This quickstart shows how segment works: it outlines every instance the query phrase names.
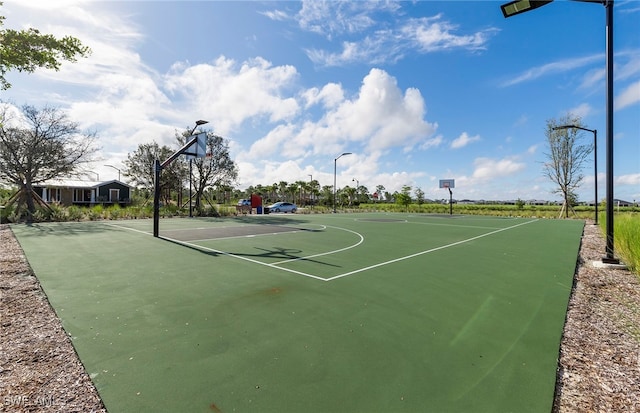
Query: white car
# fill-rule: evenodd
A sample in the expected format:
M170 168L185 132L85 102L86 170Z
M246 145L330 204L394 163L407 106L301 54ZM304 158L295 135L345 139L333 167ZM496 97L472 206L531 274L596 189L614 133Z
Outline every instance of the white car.
M290 212L294 213L297 211L297 207L295 204L287 202L277 202L267 207L269 208L269 213L277 212L281 212L285 213Z

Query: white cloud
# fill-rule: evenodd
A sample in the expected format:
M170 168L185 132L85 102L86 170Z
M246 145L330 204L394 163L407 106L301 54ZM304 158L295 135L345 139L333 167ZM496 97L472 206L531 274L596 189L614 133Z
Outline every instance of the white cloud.
M640 102L640 81L636 81L624 89L615 99L614 105L617 111L619 110L637 103Z
M290 15L284 11L280 10L275 10L271 11L261 12L261 14L262 14L269 18L273 20L280 21L282 21L291 19Z
M617 176L615 179L615 183L618 185L640 185L640 173L636 173L638 174L632 174Z
M521 126L526 125L529 121L529 119L527 115L522 115L515 121L514 125L517 126Z
M419 147L419 149L424 150L425 150L429 149L433 147L437 147L443 143L444 139L442 135L439 135L432 138L425 139L425 140Z
M165 86L169 92L187 97L183 111L187 113L200 113L205 107L207 116L218 132L226 134L238 127L248 118L264 116L272 123L292 118L300 108L294 97L281 96L297 77L297 70L292 66L279 66L273 67L271 63L260 57L240 63L220 56L213 64L201 64L194 66L186 66L182 64L176 64L165 78Z
M586 66L603 59L601 54L595 55L579 58L566 59L559 61L532 68L509 80L503 82L501 86L504 87L513 86L520 83L531 81L549 74L553 74L565 72Z
M576 116L582 119L586 118L587 117L593 112L593 108L588 104L584 103L582 104L581 104L576 107L572 108L568 111L572 116Z
M640 56L637 51L631 52L620 53L615 57L629 57L629 60L623 63L618 64L615 68L615 73L616 80L621 80L628 79L639 74L640 72Z
M301 29L319 34L331 39L336 35L358 33L374 26L376 22L372 16L373 13L395 13L400 7L398 1L329 1L306 0L302 2L302 7L296 18Z
M425 17L417 19L410 19L400 30L404 37L417 45L419 50L423 52L431 52L456 48L461 48L471 50L482 50L486 49L486 44L490 36L498 30L496 29L490 29L474 33L470 35L457 35L453 33L458 27L454 24L447 21L442 21L442 14L431 17Z
M474 162L475 168L472 177L473 179L483 181L495 178L503 178L521 171L525 168L525 164L521 162L517 162L516 160L511 158L499 159L499 160L487 158L477 158Z
M587 71L582 78L579 88L589 90L597 87L600 82L602 82L605 77L606 73L604 68L598 68Z
M452 141L451 145L449 146L453 149L458 149L466 146L471 143L478 141L481 139L479 135L471 136L470 136L465 132L463 132L459 137Z
M315 87L307 90L302 93L302 97L306 102L305 108L308 108L318 103L322 103L327 108L331 108L336 106L344 100L344 92L340 84L334 83L330 83L319 89Z
M295 133L295 126L290 124L278 125L273 129L264 137L258 140L252 144L249 152L240 154L239 159L265 159L275 154L280 150L281 146L285 146Z
M403 147L413 145L435 133L436 126L423 120L426 110L423 98L417 89L407 89L404 94L398 87L396 79L380 69L372 69L364 79L358 95L353 99L347 99L334 109L329 111L317 122L308 122L303 126L296 141L299 146L312 144L315 148L313 153L335 153L336 143L346 145L362 142L368 151L381 150L390 147Z
M363 80L359 93L352 98L345 98L341 88L330 83L321 89L310 89L301 94L308 103L322 101L331 103L326 105L327 111L317 120L299 119L286 125L281 125L253 144L247 156L257 159L266 154L277 153L285 157L294 158L320 154L330 156L345 150L355 151L358 146L368 153L373 153L393 147L407 148L424 141L421 148L438 145L442 138L430 139L438 126L424 121L426 111L424 101L419 91L409 88L404 93L398 88L396 79L379 69L373 69Z
M402 23L397 23L396 27L381 27L360 39L341 42L342 49L338 52L319 49L305 49L310 61L322 66L339 66L356 62L366 62L370 64L379 64L398 61L409 53L431 53L444 50L461 49L474 51L486 49L486 45L490 37L498 30L492 28L466 35L453 34L457 26L443 19L443 15L439 14L435 16L411 19Z

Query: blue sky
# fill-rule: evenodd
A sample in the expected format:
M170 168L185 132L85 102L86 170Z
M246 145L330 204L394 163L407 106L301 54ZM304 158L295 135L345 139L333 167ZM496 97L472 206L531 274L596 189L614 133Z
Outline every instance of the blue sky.
M104 165L123 166L122 161L143 142L174 143L174 131L192 127L197 119L209 120L207 128L229 139L233 159L239 164L239 187L316 179L323 185L333 185L334 159L343 152L353 153L337 160L338 187L360 183L373 192L378 184L392 192L408 185L421 188L429 199L449 197L438 185L439 179L456 179L456 199L559 199L551 182L542 173L546 150L545 121L571 114L581 116L585 127L598 130L598 198L605 195L605 7L601 4L559 0L525 14L505 19L496 1L347 1L272 2L266 1L19 1L6 0L0 11L8 28L35 27L46 33L77 36L94 51L91 56L74 64L66 63L59 72L39 70L34 74L9 73L7 79L14 87L0 93L0 99L11 104L62 107L83 129L98 131L101 159L92 167L102 180L117 178L117 171ZM615 198L640 201L640 1L616 1L614 9L615 86L614 143ZM581 200L593 200L594 187L593 157L584 166L585 181L578 192ZM594 135L584 132L586 142Z

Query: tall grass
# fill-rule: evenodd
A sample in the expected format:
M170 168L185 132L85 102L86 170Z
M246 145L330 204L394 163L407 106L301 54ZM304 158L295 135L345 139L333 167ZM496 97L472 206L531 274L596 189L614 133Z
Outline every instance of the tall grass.
M359 205L355 210L363 210L385 212L401 212L414 213L449 214L451 210L453 214L476 215L532 217L535 218L561 218L561 205L531 205L479 204L454 204L451 209L448 204L432 203L426 204L411 204L407 206L391 203L364 203ZM594 217L594 207L577 206L569 213L569 217L573 219L590 219Z
M632 213L614 214L614 251L629 268L629 269L640 276L640 215ZM602 230L606 234L606 221L603 216L601 220L603 223Z

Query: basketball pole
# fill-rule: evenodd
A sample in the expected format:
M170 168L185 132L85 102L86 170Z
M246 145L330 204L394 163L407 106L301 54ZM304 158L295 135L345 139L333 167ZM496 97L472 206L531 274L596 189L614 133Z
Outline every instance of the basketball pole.
M160 187L160 183L161 167L160 162L157 158L154 163L154 200L153 209L154 213L153 226L153 236L157 238L159 235L159 209Z
M154 162L154 208L153 206L154 214L154 220L153 237L159 237L159 211L160 191L161 187L160 185L161 171L178 157L184 153L193 145L198 141L198 136L195 135L181 148L173 154L166 160L161 163L157 158Z

